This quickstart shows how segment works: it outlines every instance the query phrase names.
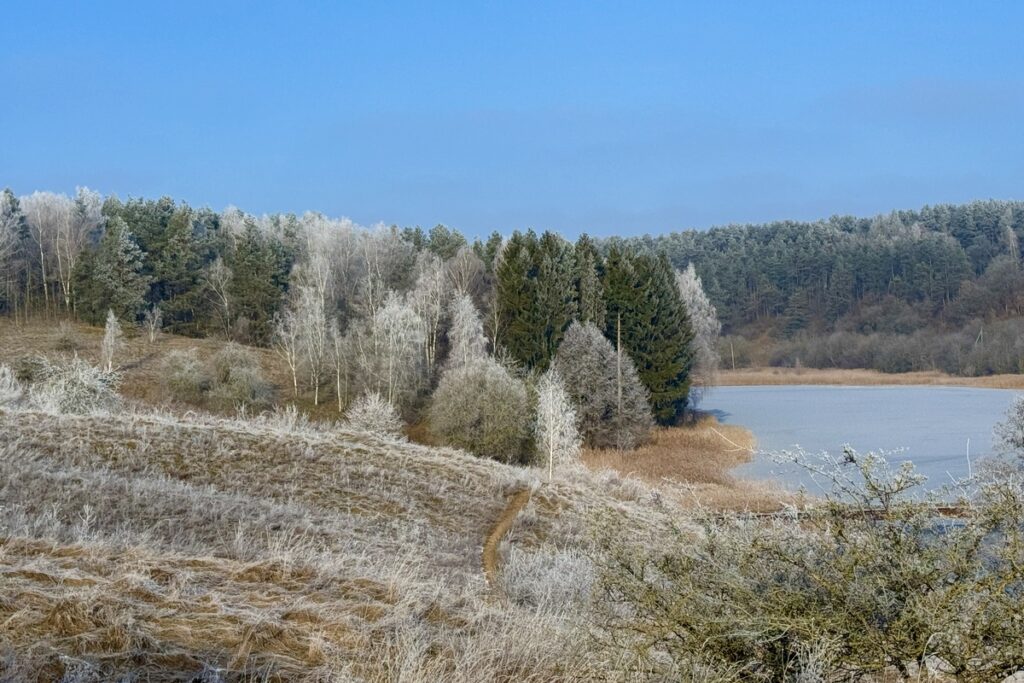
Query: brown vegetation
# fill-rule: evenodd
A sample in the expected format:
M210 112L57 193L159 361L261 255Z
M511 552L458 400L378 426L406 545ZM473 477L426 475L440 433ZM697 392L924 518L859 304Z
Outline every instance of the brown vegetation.
M764 483L743 481L733 476L729 471L750 460L755 444L754 434L741 426L720 424L712 415L700 415L692 424L655 430L651 443L636 449L627 451L611 449L584 449L581 460L593 470L611 469L626 477L635 477L650 485L666 488L686 507L702 506L716 509L761 511L778 509L791 496Z
M746 369L726 370L720 371L719 382L720 386L804 385L836 385L859 386L892 385L941 385L1007 389L1024 389L1024 375L1010 374L969 377L956 376L937 371L897 373L887 373L864 369L829 369L760 367Z

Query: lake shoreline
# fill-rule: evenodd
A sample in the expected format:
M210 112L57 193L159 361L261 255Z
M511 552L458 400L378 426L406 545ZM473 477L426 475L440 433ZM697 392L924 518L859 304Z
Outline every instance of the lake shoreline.
M774 386L778 385L841 386L956 386L978 388L1024 390L1024 375L994 375L978 377L960 377L936 371L925 371L902 373L886 373L865 369L827 369L761 367L731 370L724 370L719 373L718 386Z

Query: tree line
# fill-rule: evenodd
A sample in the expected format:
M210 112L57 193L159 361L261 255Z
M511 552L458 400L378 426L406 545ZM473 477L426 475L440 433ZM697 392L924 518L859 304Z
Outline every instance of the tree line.
M372 393L410 420L428 417L456 444L460 427L473 440L480 424L500 424L507 413L532 414L548 372L573 377L561 385L571 396L585 442L594 446L630 447L642 441L654 423L674 424L690 405L692 383L710 383L715 362L707 352L720 328L694 269L677 274L667 257L621 245L603 245L585 235L572 243L553 233L518 232L471 242L451 228L362 227L314 213L253 216L233 207L219 213L166 198L118 200L81 187L73 197L42 192L18 198L9 190L0 195L0 311L16 319L75 318L98 325L113 319L155 333L207 336L274 348L289 371L291 396L317 403L336 401L339 410ZM493 443L478 447L496 454L526 452L528 430L521 424L488 435ZM174 356L180 367L168 369L167 377L198 377L194 359ZM200 397L205 381L182 393ZM432 397L436 394L449 396L442 409ZM465 404L453 414L447 407Z
M760 225L738 225L608 241L648 253L665 253L677 269L693 263L733 345L722 349L727 365L743 346L744 356L739 362L818 365L828 367L876 367L883 370L937 369L966 374L983 374L994 370L1021 372L1019 352L1012 364L999 360L1015 352L998 329L1003 321L1024 318L1024 271L1021 267L1020 239L1024 234L1024 202L988 200L959 205L939 205L867 218L840 216L813 222L783 221ZM923 350L918 337L944 339ZM956 338L965 327L975 330L970 340ZM839 346L852 349L847 355Z

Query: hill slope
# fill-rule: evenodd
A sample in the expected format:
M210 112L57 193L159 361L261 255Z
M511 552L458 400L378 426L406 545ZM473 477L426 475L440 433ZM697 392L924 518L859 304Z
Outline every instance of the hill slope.
M532 481L537 473L442 450L350 432L264 422L148 414L57 416L34 412L0 413L0 677L77 680L112 679L129 673L152 680L204 678L407 680L513 680L573 678L574 605L592 570L580 554L588 514L597 511L626 514L638 528L656 526L661 515L640 486L578 472L547 486ZM481 547L513 492L535 490L512 530L514 570L491 588L484 579Z

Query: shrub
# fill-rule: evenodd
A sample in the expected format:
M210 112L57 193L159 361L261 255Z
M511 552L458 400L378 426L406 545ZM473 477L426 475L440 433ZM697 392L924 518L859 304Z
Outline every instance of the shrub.
M73 325L67 321L62 320L59 324L59 328L57 340L55 346L56 350L64 352L73 352L79 349L79 345Z
M164 389L170 397L177 401L192 402L198 402L202 400L204 393L211 388L211 380L207 371L199 359L197 349L192 348L186 351L176 350L169 352L162 365L161 381Z
M518 462L523 463L529 460L529 404L525 386L493 359L485 357L472 360L464 365L448 369L443 375L432 399L429 411L430 429L444 444L468 450L476 454L508 463Z
M273 387L265 378L259 360L253 352L239 345L231 343L218 351L210 360L212 375L212 385L208 395L209 399L214 406L223 409L253 408L260 409L268 407L273 402Z
M393 437L399 437L403 435L403 423L395 407L375 392L368 392L356 399L346 413L344 424L348 429L385 435Z
M42 411L57 414L91 414L112 411L120 406L121 400L116 388L120 377L115 373L107 372L77 357L67 363L54 364L42 359L34 382L29 389L29 401L31 406Z
M681 679L699 665L719 675L743 671L742 680L887 680L892 672L909 681L911 670L934 666L943 671L940 680L975 682L999 681L1024 667L1024 621L1020 617L1020 597L1024 588L1024 487L1020 475L983 481L972 499L961 501L962 518L952 522L937 515L936 504L950 504L946 499L917 497L912 493L922 480L909 466L890 471L881 457L846 451L844 463L832 471L833 494L815 508L765 519L740 515L710 515L698 520L702 528L656 540L627 538L616 521L608 521L595 558L600 566L599 590L605 597L595 636L619 652L633 648L648 677Z

